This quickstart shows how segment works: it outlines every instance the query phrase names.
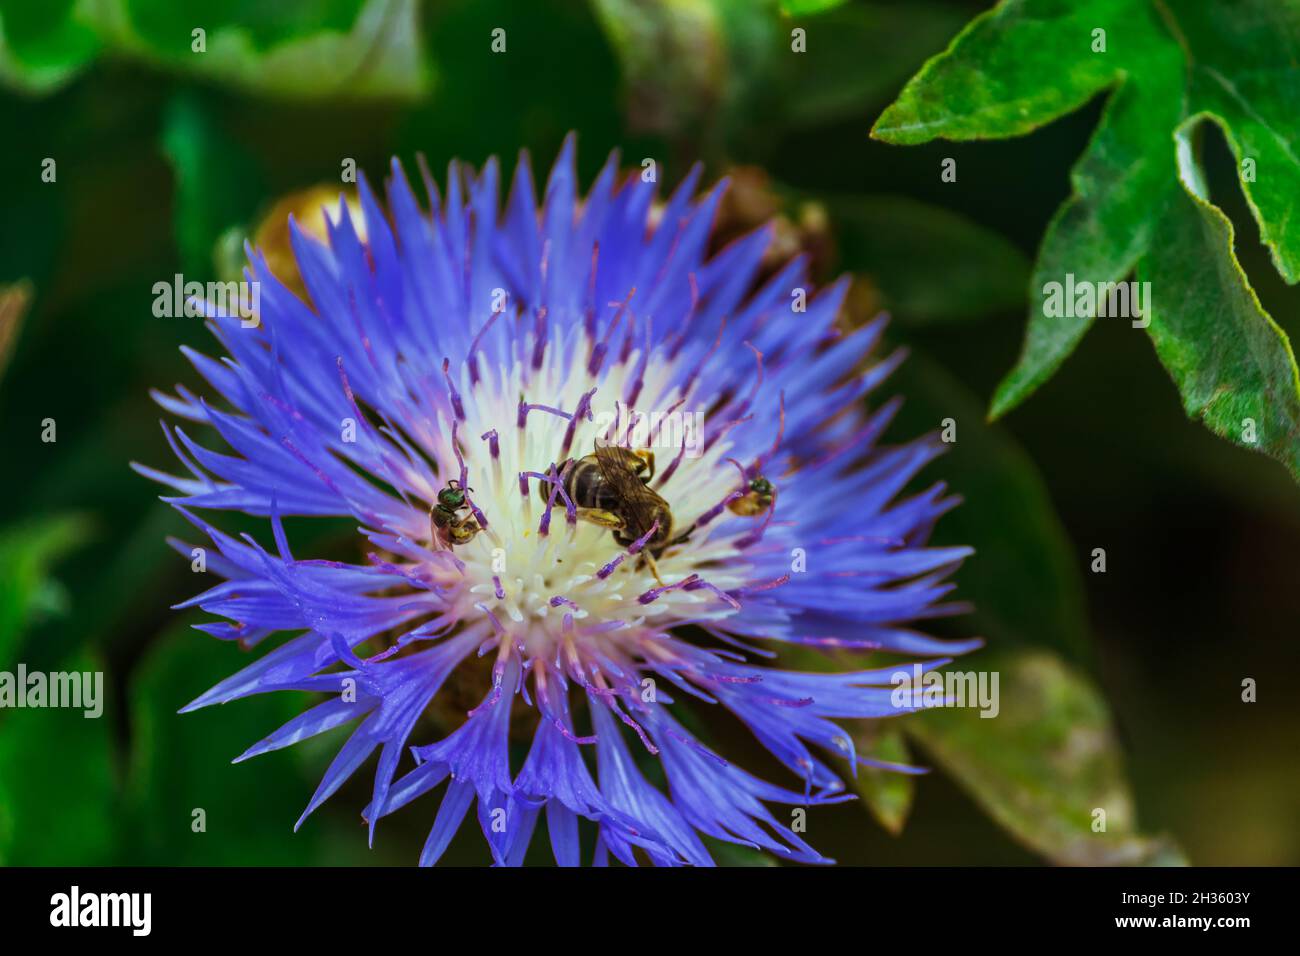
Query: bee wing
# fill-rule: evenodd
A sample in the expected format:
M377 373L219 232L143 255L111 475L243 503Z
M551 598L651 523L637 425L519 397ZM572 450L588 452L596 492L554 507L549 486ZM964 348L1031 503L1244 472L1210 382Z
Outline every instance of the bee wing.
M602 478L620 501L622 516L627 523L628 536L639 538L648 532L656 519L662 500L659 495L645 485L636 474L626 466L624 450L615 446L598 444L593 449ZM670 529L659 529L664 534Z

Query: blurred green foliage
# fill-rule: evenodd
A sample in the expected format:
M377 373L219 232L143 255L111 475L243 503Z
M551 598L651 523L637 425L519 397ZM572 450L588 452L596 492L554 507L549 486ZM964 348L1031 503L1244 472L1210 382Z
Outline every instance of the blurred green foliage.
M1167 840L1138 837L1136 811L1120 758L1117 737L1105 702L1087 679L1052 654L1038 650L1005 648L972 656L970 666L1000 674L1001 710L986 720L977 709L941 708L926 711L905 725L908 733L969 791L987 812L1030 848L1055 863L1074 865L1172 865L1184 862L1180 852Z
M302 711L307 695L277 693L245 707L220 707L178 717L177 710L211 687L214 677L228 672L229 659L216 642L195 640L196 633L185 626L166 630L140 663L129 690L133 736L124 788L126 823L133 837L130 845L121 849L125 863L155 865L175 864L179 854L186 864L239 865L255 861L269 865L303 865L321 861L321 830L311 827L285 840L286 825L298 817L315 785L307 768L293 759L233 765L229 763L260 737Z
M837 241L845 264L862 264L880 290L883 306L910 322L961 321L1015 308L1022 304L1029 271L1026 257L1009 241L942 208L901 196L824 196L821 201L834 212ZM941 283L934 280L936 271L944 277Z
M18 525L0 532L0 668L7 668L14 663L19 639L27 627L67 611L68 594L49 572L51 565L86 538L86 522L77 517L64 515Z
M417 97L427 92L432 78L430 64L419 45L418 4L404 0L291 0L267 4L252 0L63 0L37 4L18 0L6 0L0 7L5 42L0 48L0 75L16 86L43 93L64 84L99 56L139 59L151 65L219 80L258 94L299 99L339 97Z
M126 464L169 462L148 389L197 378L176 351L182 343L213 350L200 324L152 316L152 285L178 271L202 280L283 194L338 182L345 158L381 181L390 157L425 153L435 170L457 155L472 164L527 148L540 172L570 128L580 132L580 170L587 181L615 146L630 166L654 156L670 186L697 160L715 177L740 164L766 168L781 200L820 207L829 223L825 271L849 270L896 316L888 334L913 352L889 387L907 397L891 441L956 422L957 440L923 480L946 480L966 501L937 525L936 541L976 546L956 580L975 613L935 625L948 636L986 638L968 666L1003 672L1002 718L948 710L854 730L857 746L878 758L935 767L921 778L861 770L856 804L811 811L808 838L841 862L1177 862L1178 851L1143 834L1170 832L1195 863L1300 861L1296 770L1277 756L1299 727L1278 678L1300 664L1291 634L1300 606L1289 580L1300 541L1295 490L1278 468L1190 427L1130 335L1100 328L1038 398L1007 424L986 424L981 410L1015 351L1032 251L1070 188L1067 172L1098 119L1089 80L1068 103L1084 110L1014 143L921 145L904 151L868 141L870 123L981 6L977 3L535 0L219 2L0 2L0 121L12 146L0 152L6 215L0 233L0 286L30 279L37 298L20 326L0 394L0 670L21 659L32 669L104 668L108 702L102 720L54 709L0 712L0 863L410 863L431 820L423 803L384 822L371 852L358 814L370 794L362 773L295 834L291 831L339 737L232 766L228 761L303 707L296 695L268 695L184 716L175 711L250 657L189 628L202 616L168 609L203 586L163 541L190 530ZM1252 207L1235 185L1231 149L1207 143L1203 169L1237 236L1210 233L1219 265L1235 254L1273 315L1295 311L1294 291L1268 277L1269 252L1248 229ZM301 554L348 546L348 524L296 520L288 529ZM484 862L473 834L454 841L449 861ZM1110 572L1086 575L1082 560L1099 542L1110 551ZM1261 703L1243 709L1237 687L1241 676L1261 677ZM1204 295L1193 258L1166 283ZM719 860L747 866L771 861L719 843ZM758 769L766 757L754 741L728 740ZM940 161L958 157L958 183L940 181ZM1091 833L1095 807L1108 808L1108 834ZM40 441L43 419L58 421L58 442ZM265 536L262 523L230 517L237 529ZM494 29L506 30L506 53L492 52ZM57 180L41 180L44 159L57 160ZM192 51L201 26L207 52Z

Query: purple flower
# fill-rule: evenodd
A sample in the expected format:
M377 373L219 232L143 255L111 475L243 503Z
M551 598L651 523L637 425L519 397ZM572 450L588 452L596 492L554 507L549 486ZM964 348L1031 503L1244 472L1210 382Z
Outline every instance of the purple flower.
M944 643L913 630L909 622L954 611L944 579L970 549L925 546L933 522L956 502L939 486L900 500L903 486L942 449L934 436L894 448L877 443L898 402L867 412L863 399L901 360L900 352L870 365L884 318L842 335L835 327L847 281L813 295L799 259L760 283L759 266L771 229L760 229L708 257L711 227L723 186L696 199L697 168L660 208L652 184L621 176L613 155L584 199L579 196L570 137L537 204L527 158L520 159L503 212L495 159L476 177L453 163L444 198L425 174L432 212L425 212L394 161L386 214L363 181L364 240L343 208L321 243L291 224L292 245L310 302L301 301L251 249L247 279L260 285L257 324L210 305L204 310L225 356L184 352L222 400L211 403L183 388L157 399L171 415L213 427L227 446L218 452L163 426L188 478L138 468L179 493L166 499L213 541L207 567L225 580L189 602L223 619L200 629L248 648L284 631L295 635L188 705L187 710L279 689L314 690L327 696L239 758L279 749L347 723L356 725L309 802L304 819L378 750L368 825L435 790L438 805L420 863L436 862L473 806L496 863L519 864L542 816L557 862L578 864L583 829L597 861L710 864L703 837L760 847L791 860L829 863L792 828L790 807L847 799L840 775L866 763L837 721L894 717L889 669L833 673L826 649L872 649L911 659L966 652L979 642ZM782 785L762 781L710 750L695 729L736 718L791 772ZM283 516L344 516L359 523L352 564L292 554ZM225 509L269 518L271 543L224 534L200 515ZM786 671L772 659L777 651L826 658L823 672Z

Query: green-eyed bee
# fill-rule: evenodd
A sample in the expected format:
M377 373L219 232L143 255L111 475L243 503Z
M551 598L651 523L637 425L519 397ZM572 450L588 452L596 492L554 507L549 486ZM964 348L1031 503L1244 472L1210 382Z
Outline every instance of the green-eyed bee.
M774 501L776 492L775 488L767 478L761 475L757 475L748 482L746 493L728 503L727 508L735 514L746 517L751 517L763 514L771 507Z
M457 480L452 480L438 492L437 501L430 514L432 534L435 541L448 548L464 544L471 540L481 529L471 513L460 514L461 511L469 512L469 505L465 490Z

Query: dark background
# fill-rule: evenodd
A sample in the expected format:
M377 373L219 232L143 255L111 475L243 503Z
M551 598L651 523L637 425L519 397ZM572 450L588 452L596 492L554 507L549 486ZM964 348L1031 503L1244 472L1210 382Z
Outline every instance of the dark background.
M412 863L433 814L423 803L386 821L371 852L359 816L371 782L363 771L295 836L290 830L340 738L336 735L234 767L227 761L303 706L285 694L177 717L175 709L245 662L242 653L187 628L203 616L169 609L200 589L187 564L163 543L187 528L127 464L172 465L147 390L198 379L177 351L184 342L211 353L211 338L196 320L154 318L152 285L180 271L203 281L217 268L199 252L229 226L251 227L281 194L337 181L342 156L381 181L394 154L409 164L421 150L439 178L453 155L475 164L528 146L540 176L568 130L577 130L584 186L616 145L630 165L655 155L670 185L698 158L714 178L733 164L761 165L783 189L822 198L834 232L849 231L853 198L893 194L941 207L1006 238L1029 261L1054 208L1069 194L1068 170L1090 137L1101 101L1020 141L895 148L869 140L870 125L904 80L982 5L872 4L873 19L811 36L803 82L844 83L844 101L804 113L788 78L756 83L749 104L677 122L646 121L657 105L626 76L618 50L585 4L548 0L517 4L478 1L422 5L422 41L437 73L431 93L413 100L288 101L108 54L51 96L0 92L1 283L29 278L37 293L0 388L0 534L33 536L57 518L51 568L13 658L41 670L90 661L106 669L110 700L100 722L53 710L0 713L0 863ZM1053 587L1080 592L1082 646L1022 626L1012 640L1053 649L1096 682L1110 706L1143 832L1169 835L1196 864L1300 864L1300 716L1288 687L1299 668L1300 495L1281 465L1221 441L1187 418L1145 335L1122 322L1100 320L1057 376L1002 423L989 429L979 413L1019 352L1027 310L1024 297L976 313L938 318L896 303L890 336L917 356L884 390L909 396L894 439L935 428L947 399L914 398L925 376L938 377L961 398L959 448L926 470L968 499L939 526L940 541L974 544L978 553L958 576L962 596L1029 623L1045 587L1022 574L1021 540L998 529L1028 520L1016 495L981 496L1005 463L960 451L965 436L991 434L1050 507L1042 532L1067 559ZM812 813L809 840L847 863L1032 863L1044 860L988 818L955 779L940 771L922 779L905 833L892 837L854 804ZM1214 194L1236 224L1241 262L1275 319L1294 334L1298 296L1281 285L1262 251L1221 141L1204 145ZM909 283L942 291L964 251L939 242L909 265ZM837 240L838 264L890 289L889 263L854 251L849 235ZM480 838L465 827L448 860L485 862ZM876 222L871 247L908 241L908 221ZM331 532L303 521L290 529L301 555ZM944 623L946 632L1001 637L979 618ZM510 53L494 58L486 35L497 24L509 28ZM190 833L189 807L207 808L209 833ZM958 159L958 183L940 182L940 159ZM1107 573L1087 571L1092 548L1107 549ZM1259 703L1240 702L1244 677L1258 680ZM40 163L57 157L58 183L41 183ZM41 419L57 419L57 443L40 442ZM752 64L738 55L724 68L735 75ZM872 76L857 93L850 67Z

